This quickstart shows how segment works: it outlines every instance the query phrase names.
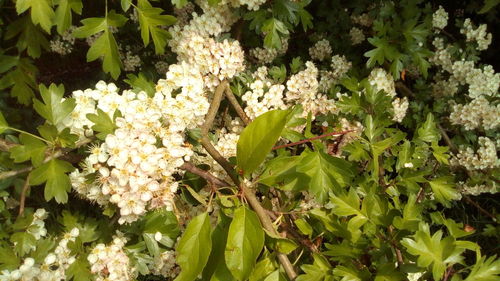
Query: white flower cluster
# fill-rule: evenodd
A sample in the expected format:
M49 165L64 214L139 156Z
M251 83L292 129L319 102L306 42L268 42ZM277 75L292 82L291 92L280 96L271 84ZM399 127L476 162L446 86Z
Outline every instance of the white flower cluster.
M219 135L219 138L217 142L214 146L220 153L224 157L227 159L231 157L235 157L236 155L237 143L239 139L239 134L230 132L228 132L224 129L222 129ZM210 166L211 173L217 177L225 179L228 177L223 168L212 157L208 157L203 163Z
M481 96L474 99L469 103L464 105L460 104L453 105L452 111L450 115L450 119L451 123L457 125L461 125L467 130L472 130L478 128L483 128L487 130L497 128L500 124L500 103L496 106L490 104L488 100Z
M177 20L176 25L182 27L188 24L192 13L194 12L195 8L194 4L191 2L186 3L182 8L174 8L174 13Z
M112 92L96 100L98 107L112 117L116 108L123 116L115 119L117 128L114 133L107 136L105 142L91 148L89 157L84 160L83 172L75 171L70 176L74 188L79 194L104 206L110 203L116 204L120 210L119 224L134 221L148 210L163 207L171 210L178 183L171 177L185 161L189 160L193 153L191 147L184 143L184 131L202 124L204 116L208 110L209 104L203 86L202 76L194 67L184 63L171 65L165 79L159 80L154 98L150 98L143 92L136 94L130 91L124 91L123 95ZM97 181L89 184L86 179L89 175L95 175ZM173 97L178 90L180 92Z
M246 5L248 10L254 10L254 11L258 10L260 6L266 2L266 0L223 0L219 2L219 5L229 5L235 8L237 8L241 6Z
M285 86L280 84L272 84L269 79L262 80L257 78L255 81L247 86L252 90L247 91L242 97L242 99L246 104L245 111L249 118L254 119L258 116L268 111L276 109L285 109L285 105L283 101L283 93L285 89ZM267 68L264 66L259 68L254 76L267 76Z
M141 60L140 56L137 55L133 53L129 50L124 54L120 53L121 58L123 63L124 70L128 72L135 72L135 71L140 69L142 63Z
M382 90L392 98L396 96L395 85L394 80L391 74L387 73L384 69L380 68L376 68L371 71L371 72L368 78L369 83L376 88L377 92Z
M432 92L435 96L439 97L446 96L451 96L455 95L458 91L459 82L452 76L448 79L444 79L439 73L434 76L434 80L435 80L432 84Z
M479 137L478 141L479 147L476 154L472 148L468 147L465 149L461 148L458 154L451 159L451 165L459 165L464 167L469 170L481 170L495 168L500 167L500 161L497 156L497 152L495 142L486 137Z
M278 49L274 48L268 48L266 47L262 48L258 47L254 48L249 51L250 55L257 60L258 63L263 64L270 64L277 57L284 54L287 51L288 47L288 38L282 40L282 44L281 48Z
M395 98L392 102L393 109L394 113L392 120L396 122L402 122L402 121L406 115L407 110L409 105L408 99L405 97L401 99L399 98Z
M440 5L438 9L433 13L432 24L434 28L439 29L443 29L447 26L448 22L448 14L442 6Z
M435 65L443 67L441 68L446 71L451 73L453 72L452 67L453 63L452 58L450 52L449 53L446 47L445 49L444 40L441 38L435 38L433 41L433 45L436 49L433 56L429 58L429 61Z
M91 266L91 272L96 275L96 281L132 281L134 276L133 268L131 268L129 259L123 248L127 242L125 238L117 236L115 236L111 244L108 246L102 243L95 246L87 258Z
M352 44L355 45L362 43L365 39L365 36L362 30L356 27L352 27L349 33L351 40Z
M33 215L33 219L31 223L27 229L27 232L34 236L36 240L38 240L46 236L47 232L44 220L47 218L48 214L45 209L37 209Z
M152 274L156 275L160 275L167 278L171 278L172 281L180 272L180 267L176 263L176 252L172 250L170 251L166 251L162 252L159 256L154 258L154 262L149 268Z
M303 116L306 117L311 112L313 117L319 114L326 114L330 112L336 112L337 110L334 100L329 99L325 94L318 93L319 87L319 83L317 79L319 72L313 62L309 61L306 64L306 69L290 77L286 84L287 86L287 91L285 95L285 99L290 105L299 104L303 105Z
M356 15L351 15L351 19L353 23L366 27L370 27L372 25L373 21L373 19L367 14L369 13L362 13L364 14Z
M487 32L486 30L488 25L484 24L480 25L477 29L474 29L474 28L471 21L468 17L464 22L464 25L460 32L465 35L468 42L475 41L478 45L477 49L480 50L486 50L491 43L492 41L492 34Z
M317 41L315 45L310 48L309 49L309 53L312 59L315 60L322 61L326 59L331 56L332 50L332 49L328 40L326 39L322 39L324 40Z
M331 64L332 72L335 78L335 79L339 79L343 77L351 68L352 67L352 63L348 61L344 55L334 55L331 60Z
M459 190L461 194L468 195L476 196L485 193L489 193L494 194L498 192L499 192L498 188L495 183L496 182L492 182L492 185L478 184L471 186L463 182L459 182L458 185L458 190Z
M222 32L229 32L231 25L237 20L228 7L223 5L218 5L215 7L208 5L205 1L201 1L201 6L205 13L200 16L193 12L193 18L188 25L182 27L178 25L171 27L169 31L175 39L169 40L169 44L173 51L178 54L179 61L185 61L199 69L204 78L205 86L211 89L215 88L223 79L232 78L235 74L244 70L244 53L238 41L228 41L227 39L222 42L218 42L210 36L219 36Z
M50 41L50 45L51 51L57 53L61 55L66 55L72 52L73 50L73 46L75 42L75 38L72 34L76 27L72 26L66 30L61 36L57 35L56 34L55 38Z
M166 61L162 60L159 61L154 64L155 68L160 75L163 76L167 73L169 65Z
M65 233L55 249L54 252L49 253L41 264L36 264L34 259L30 257L26 258L21 266L17 269L12 271L4 270L0 273L0 280L3 281L25 280L36 281L66 280L66 275L65 273L68 268L75 260L75 256L71 256L71 251L68 247L68 242L74 242L79 235L79 228L73 228L69 233Z
M475 98L484 95L491 96L497 94L500 86L500 73L495 73L491 65L487 65L482 69L474 67L474 62L470 61L455 61L452 66L452 74L454 78L462 85L469 85L468 91L471 98Z

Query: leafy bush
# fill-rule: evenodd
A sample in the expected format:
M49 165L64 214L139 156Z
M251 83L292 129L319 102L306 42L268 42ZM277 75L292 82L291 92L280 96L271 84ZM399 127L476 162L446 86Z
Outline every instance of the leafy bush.
M0 90L4 97L0 104L0 280L266 280L498 280L500 276L498 208L500 98L500 75L492 68L496 58L492 29L498 22L498 1L425 3L419 0L383 1L240 0L178 1L131 0L109 1L56 0L1 0Z

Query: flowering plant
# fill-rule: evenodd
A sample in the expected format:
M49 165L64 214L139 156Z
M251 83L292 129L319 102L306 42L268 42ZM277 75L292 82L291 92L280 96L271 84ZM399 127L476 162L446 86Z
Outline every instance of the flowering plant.
M369 1L253 0L166 1L138 0L102 1L97 4L87 0L0 0L0 29L5 47L0 48L0 88L5 97L0 104L0 280L177 280L300 280L496 280L500 277L498 196L500 107L499 100L500 74L495 72L489 50L494 38L486 23L479 24L477 13L487 15L482 20L495 24L498 1L485 1L484 5L430 4L419 0Z

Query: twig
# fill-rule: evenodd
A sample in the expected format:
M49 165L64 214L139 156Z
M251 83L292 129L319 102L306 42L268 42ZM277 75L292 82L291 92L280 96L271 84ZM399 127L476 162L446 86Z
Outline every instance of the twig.
M476 202L469 197L470 196L464 195L463 198L470 204L474 206L481 212L487 216L491 218L492 218L493 221L497 222L497 220L495 216L483 208Z
M236 98L231 90L229 86L227 86L225 91L227 99L228 99L238 115L242 120L246 127L251 121L250 118L247 116L243 109L238 102Z
M393 231L394 229L392 225L391 224L388 228L390 235L391 233L391 238L390 242L396 253L397 262L399 266L403 265L404 263L403 257L401 251L394 240L393 239Z
M446 132L439 123L436 123L439 130L446 144L449 146L453 153L457 153L458 151L455 145L454 145Z
M256 197L254 191L250 187L246 187L245 184L241 183L240 187L249 204L256 213L260 220L264 228L274 234L278 235L278 233L274 227L272 222L268 215L267 215L266 211L262 206ZM277 256L286 273L290 280L294 280L297 276L292 264L288 258L286 254L280 253L278 252Z
M302 144L308 142L310 142L314 140L319 139L330 136L335 136L342 135L355 131L353 130L345 130L347 131L337 132L333 132L325 134L310 138L295 142L287 144L276 146L271 149L276 150L278 150L277 149L289 147Z
M216 177L209 172L199 168L189 162L186 162L179 168L185 170L197 175L211 183L215 185L220 187L231 186L230 184L223 180Z
M20 217L24 215L25 204L26 198L26 194L30 186L29 183L30 178L30 174L28 174L28 176L26 178L25 183L21 192L19 204L19 212L18 216Z
M25 167L18 170L7 171L3 172L0 173L0 180L15 176L22 173L29 172L35 168L32 166L28 166L30 167ZM56 159L63 156L70 151L62 149L59 149L54 153L50 155L49 155L44 159L43 163L46 163L54 159ZM93 139L86 139L76 143L75 146L77 148L86 144L90 143Z
M208 133L212 125L223 97L223 93L228 85L226 81L223 81L217 88L206 117L205 123L203 124L201 129L202 137L200 142L207 152L211 155L213 159L219 163L231 178L235 185L239 186L240 190L253 210L256 212L264 228L268 231L274 234L278 234L266 212L256 197L254 191L246 187L245 184L240 181L233 167L212 145L208 137ZM286 273L290 280L294 280L297 275L290 261L286 255L278 252L277 256Z

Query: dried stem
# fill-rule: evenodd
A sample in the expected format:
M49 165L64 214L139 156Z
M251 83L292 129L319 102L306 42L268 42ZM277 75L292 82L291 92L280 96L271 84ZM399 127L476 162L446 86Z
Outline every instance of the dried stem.
M330 136L337 136L346 134L350 132L352 132L355 130L345 130L347 131L337 132L333 132L321 135L311 138L306 139L299 141L287 144L277 146L273 147L273 150L277 150L277 149L289 147L302 144L307 142L311 142L311 141L323 138Z
M28 175L23 186L23 188L21 192L19 204L19 212L18 216L20 217L24 215L25 204L26 198L26 194L30 186L29 182L30 178L30 174L28 174Z
M216 177L209 172L199 168L189 162L185 162L181 167L180 165L180 169L191 172L192 173L197 175L211 183L219 187L231 186L230 184L223 180Z
M10 142L4 139L0 139L0 151L8 152L11 148L17 146L17 144L15 143Z
M250 118L247 116L243 109L238 102L235 96L231 90L229 86L227 86L225 91L227 99L228 99L238 115L242 120L246 127L251 121Z

